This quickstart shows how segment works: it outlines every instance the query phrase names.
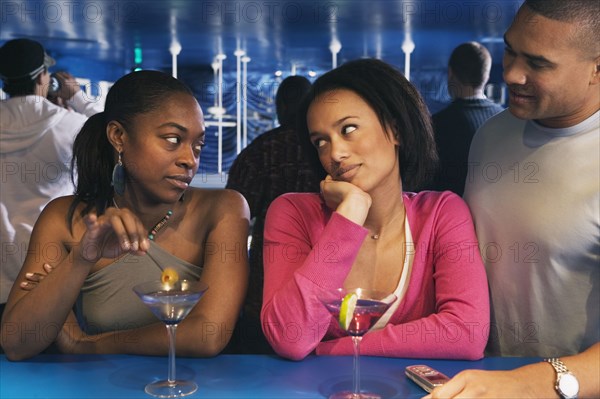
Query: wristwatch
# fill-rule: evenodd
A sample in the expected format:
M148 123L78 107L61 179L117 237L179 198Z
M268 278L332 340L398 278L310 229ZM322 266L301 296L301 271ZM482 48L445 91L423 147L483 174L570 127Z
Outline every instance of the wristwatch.
M551 364L555 370L557 375L555 385L555 389L561 398L566 399L577 399L579 388L579 383L574 374L570 372L562 361L557 358L550 358L544 360Z

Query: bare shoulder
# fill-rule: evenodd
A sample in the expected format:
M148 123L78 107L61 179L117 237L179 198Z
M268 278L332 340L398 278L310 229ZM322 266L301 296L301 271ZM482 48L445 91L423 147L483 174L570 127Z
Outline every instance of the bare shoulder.
M45 207L37 220L32 233L31 241L36 242L59 241L63 243L73 242L75 237L81 229L81 211L85 205L80 203L71 211L75 198L74 196L66 196L57 198L49 202Z
M74 196L65 196L63 197L59 197L50 201L45 207L42 212L38 220L43 222L47 221L49 222L66 221L71 208L75 198ZM80 209L83 204L81 204L74 210L73 215L79 215L78 208Z
M57 208L62 209L69 208L74 201L75 200L75 196L71 195L69 196L64 196L53 199L47 204L46 208L56 210Z
M191 190L186 191L185 198L187 205L186 217L184 217L186 229L189 229L189 234L194 234L198 237L205 237L207 240L210 235L212 240L231 240L240 239L247 236L250 217L249 208L243 196L234 190L224 189L210 189L194 188Z
M192 188L186 192L186 197L190 194L190 205L195 209L203 209L210 215L230 215L250 219L250 214L248 204L242 194L234 190L228 189L214 189Z

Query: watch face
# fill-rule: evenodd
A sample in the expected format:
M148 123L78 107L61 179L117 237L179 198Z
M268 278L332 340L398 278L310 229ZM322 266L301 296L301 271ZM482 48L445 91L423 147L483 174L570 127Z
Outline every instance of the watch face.
M579 391L579 384L575 376L571 373L565 373L561 375L557 385L557 387L561 395L566 398L576 398Z

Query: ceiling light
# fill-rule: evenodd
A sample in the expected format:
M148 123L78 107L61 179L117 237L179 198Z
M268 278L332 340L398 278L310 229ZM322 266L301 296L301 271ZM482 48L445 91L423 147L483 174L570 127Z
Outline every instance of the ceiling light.
M342 47L341 43L337 38L333 38L330 44L329 49L333 54L335 54L339 53Z
M207 109L207 111L212 115L217 116L224 115L226 111L225 110L223 107L213 106L212 106Z
M169 49L172 55L179 55L182 49L182 48L181 44L177 41L176 40L172 42Z

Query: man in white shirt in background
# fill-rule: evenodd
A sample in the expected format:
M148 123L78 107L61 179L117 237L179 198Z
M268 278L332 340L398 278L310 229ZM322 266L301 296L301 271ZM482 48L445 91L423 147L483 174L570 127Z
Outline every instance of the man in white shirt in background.
M3 82L3 90L10 98L0 102L0 317L12 286L25 258L30 235L34 224L45 205L56 197L73 194L74 186L71 180L71 169L72 145L77 134L89 116L102 111L100 104L86 97L76 81L70 74L63 72L56 74L61 88L54 95L54 101L66 105L60 107L47 99L51 80L48 68L55 64L55 60L47 54L40 43L26 38L7 41L0 49L0 77Z

